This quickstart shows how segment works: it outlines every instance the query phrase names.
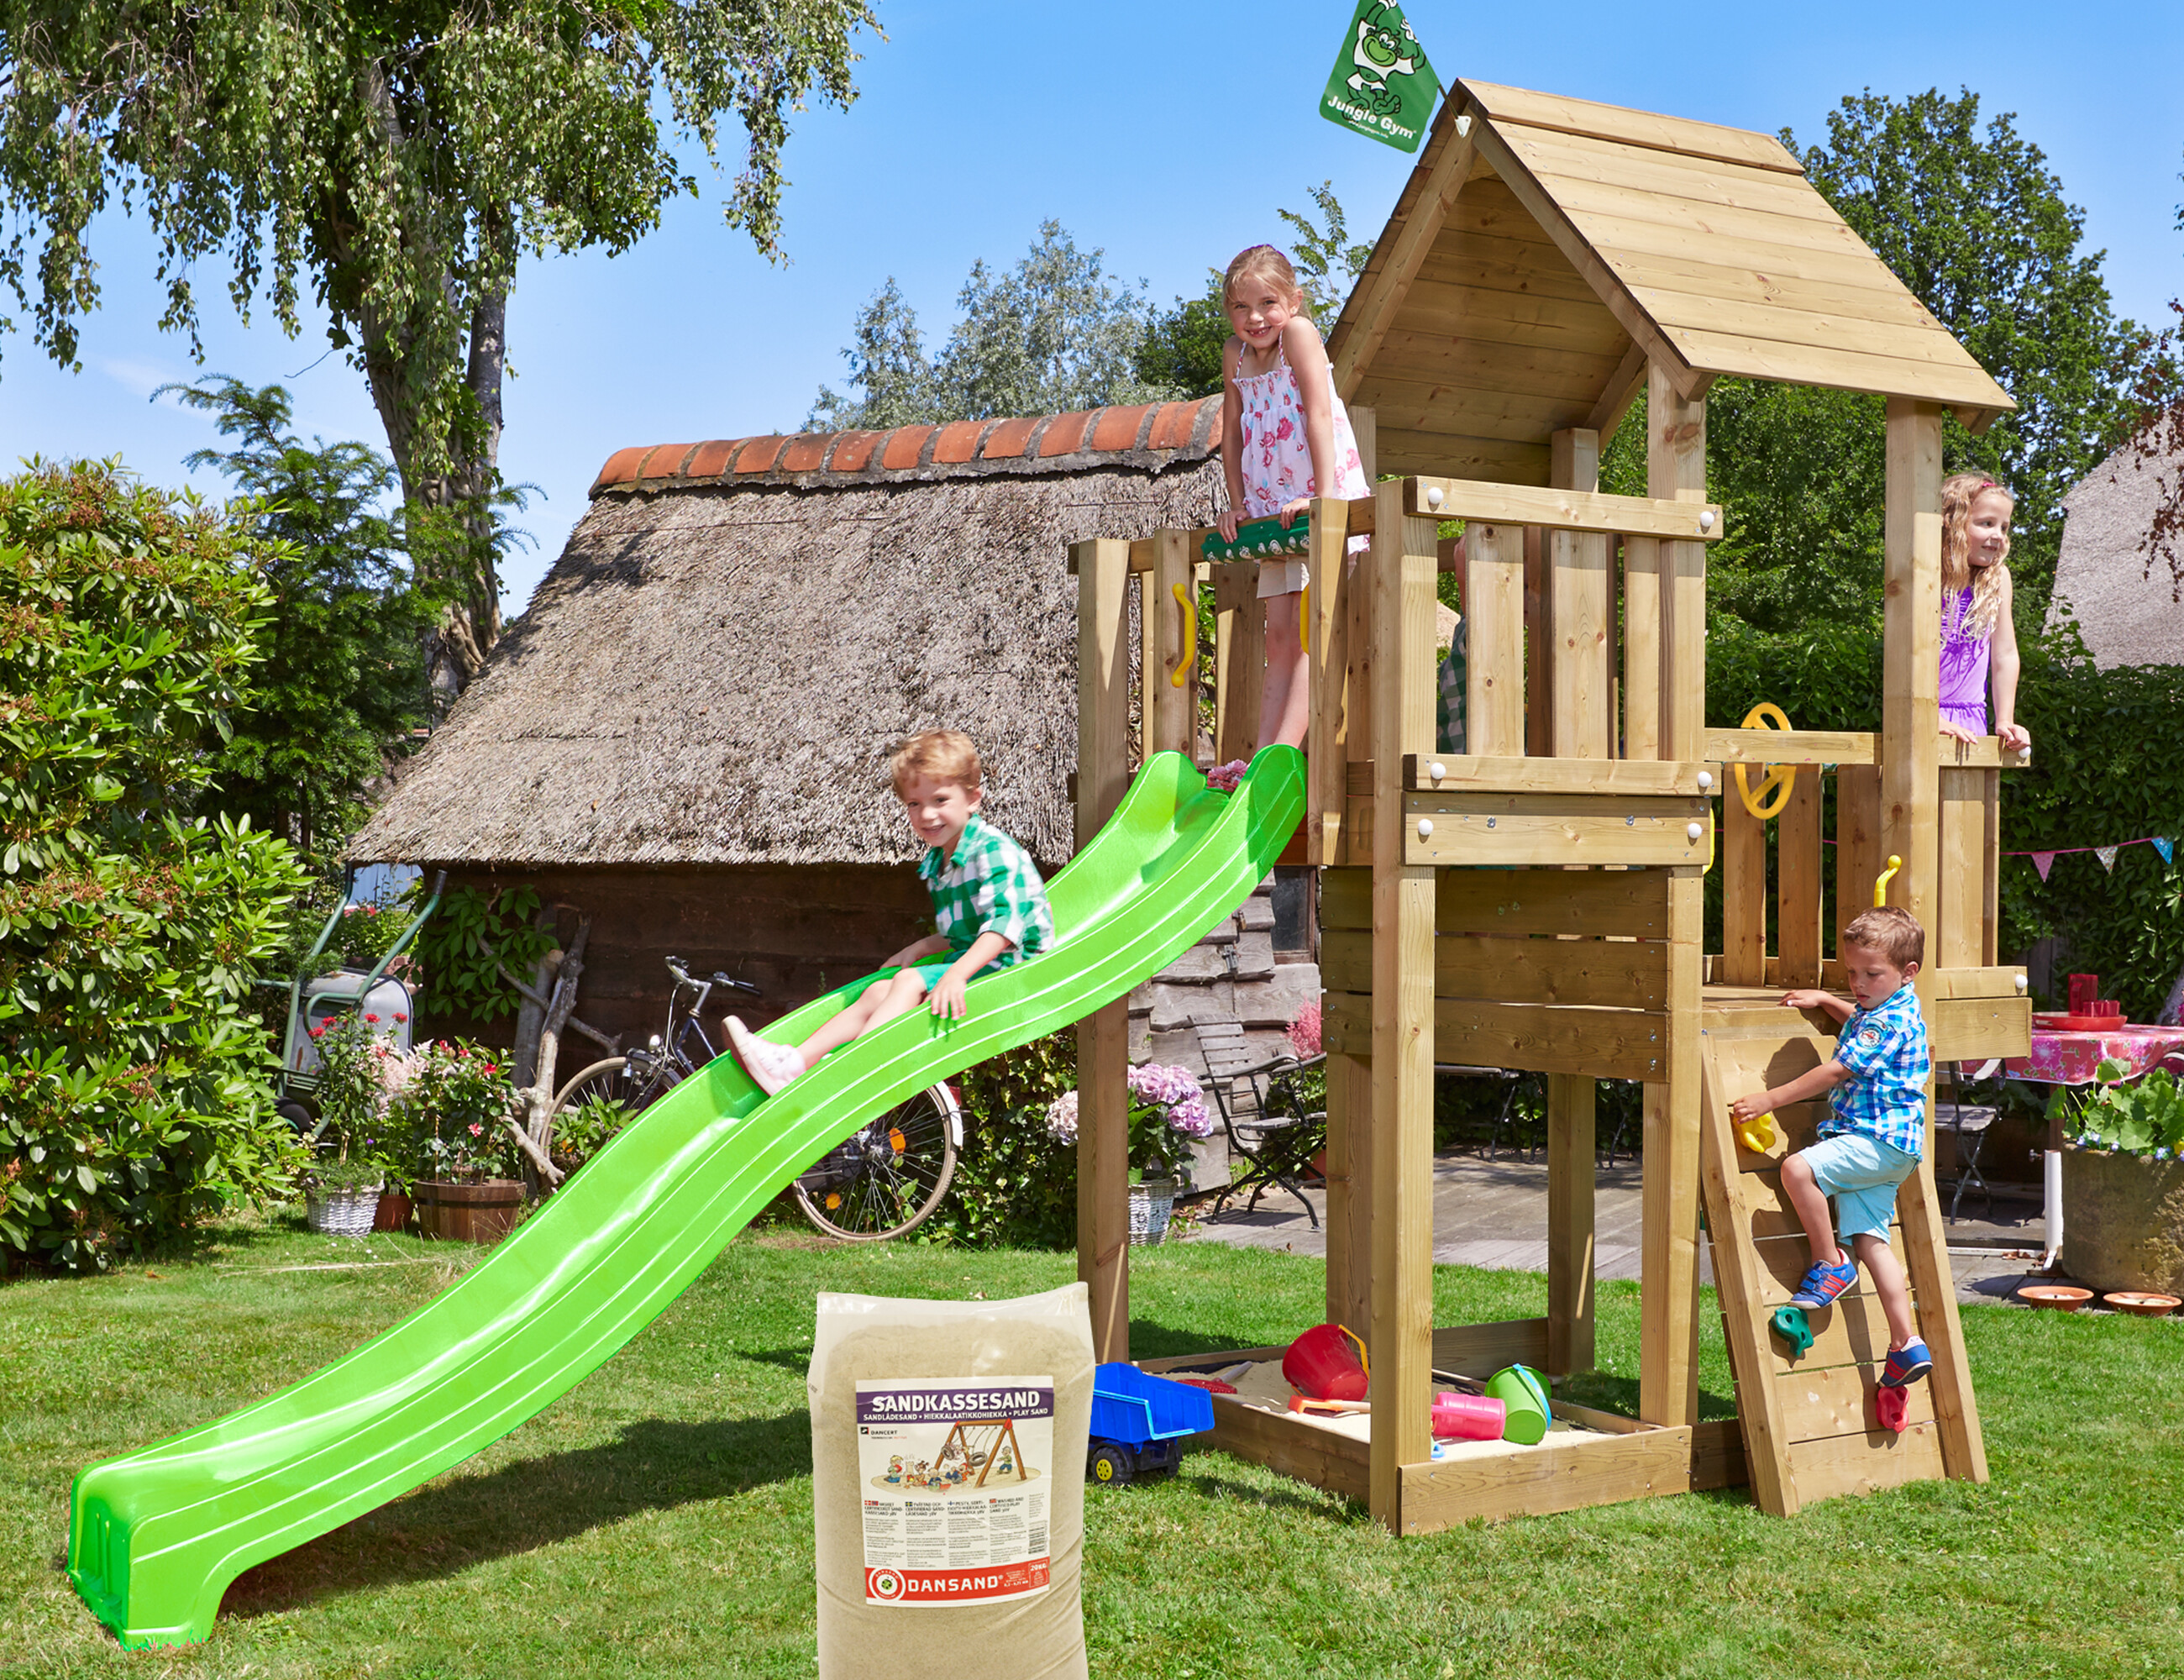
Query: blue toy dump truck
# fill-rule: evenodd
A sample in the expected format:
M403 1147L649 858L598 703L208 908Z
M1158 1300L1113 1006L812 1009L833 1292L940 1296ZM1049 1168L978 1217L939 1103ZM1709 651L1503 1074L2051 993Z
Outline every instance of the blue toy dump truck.
M1186 1437L1213 1427L1212 1397L1204 1389L1145 1373L1128 1363L1111 1362L1096 1366L1086 1469L1087 1481L1103 1485L1123 1484L1142 1474L1174 1471L1183 1455Z

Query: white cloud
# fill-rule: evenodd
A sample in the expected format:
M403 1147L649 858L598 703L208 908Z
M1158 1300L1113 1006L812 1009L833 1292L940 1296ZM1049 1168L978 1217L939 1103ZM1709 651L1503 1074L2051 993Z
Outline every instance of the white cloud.
M137 397L147 398L160 386L187 375L170 364L117 358L98 358L96 364L102 373Z

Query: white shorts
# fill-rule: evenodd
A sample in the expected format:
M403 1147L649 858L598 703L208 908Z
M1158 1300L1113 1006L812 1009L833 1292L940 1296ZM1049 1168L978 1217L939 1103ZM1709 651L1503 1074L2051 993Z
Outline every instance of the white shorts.
M1307 586L1309 580L1306 563L1302 558L1285 557L1259 561L1256 594L1260 600L1301 592Z

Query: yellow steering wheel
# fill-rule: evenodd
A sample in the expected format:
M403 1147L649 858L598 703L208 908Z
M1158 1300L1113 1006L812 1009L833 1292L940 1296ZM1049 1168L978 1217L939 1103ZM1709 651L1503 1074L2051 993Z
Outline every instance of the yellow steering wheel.
M1789 765L1762 765L1765 774L1756 789L1747 784L1747 766L1741 761L1733 767L1739 795L1750 815L1763 821L1778 815L1785 808L1795 782L1796 769ZM1791 727L1785 712L1771 702L1761 702L1752 708L1741 722L1741 728L1772 728L1788 732Z

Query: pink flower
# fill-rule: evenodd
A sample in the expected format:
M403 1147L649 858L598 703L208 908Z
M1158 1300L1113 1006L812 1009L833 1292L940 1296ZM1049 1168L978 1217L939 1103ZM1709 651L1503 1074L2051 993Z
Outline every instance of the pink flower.
M1294 431L1294 425L1290 419L1284 417L1275 431L1277 442L1292 437Z
M376 1014L368 1013L363 1017L366 1023L375 1025L379 1022L380 1018Z
M485 1068L485 1071L489 1075L497 1073L497 1065L488 1064Z
M482 1136L483 1129L481 1124L473 1121L468 1127L470 1133L474 1137Z
M323 1038L327 1029L323 1026L309 1028L310 1037L315 1039Z

